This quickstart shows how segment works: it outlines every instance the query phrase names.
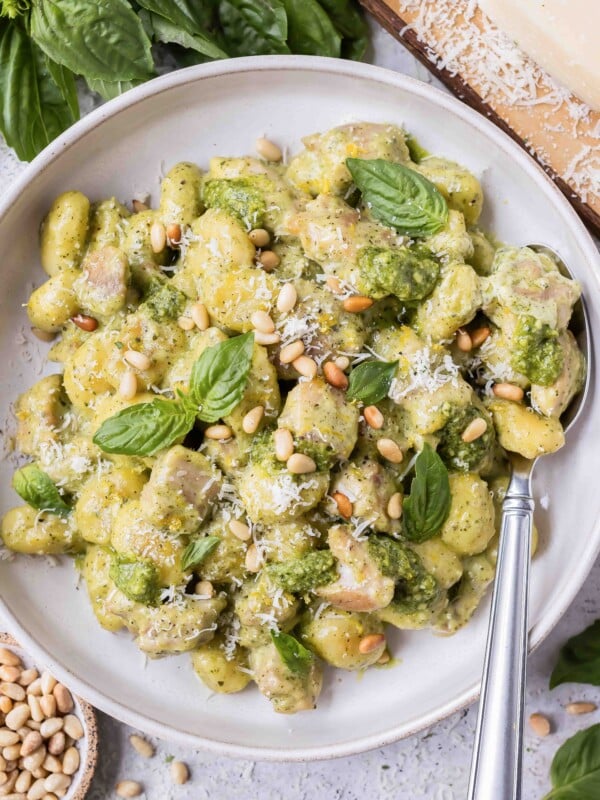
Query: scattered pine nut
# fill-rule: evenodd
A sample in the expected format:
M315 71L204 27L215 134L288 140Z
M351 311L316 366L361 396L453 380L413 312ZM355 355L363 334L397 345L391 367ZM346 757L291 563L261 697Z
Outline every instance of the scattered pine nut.
M166 227L166 233L167 241L170 246L179 245L181 242L182 231L180 223L169 223Z
M136 396L138 388L136 374L131 370L126 370L123 374L119 384L118 392L121 398L127 400L131 400Z
M209 426L204 433L205 438L218 441L225 440L232 438L232 430L227 425L221 424Z
M66 744L66 737L64 731L59 731L49 738L47 747L49 754L56 756L60 756L64 752Z
M21 669L17 667L13 666L8 666L4 665L0 667L0 680L8 682L13 683L17 681L21 674Z
M252 536L251 531L249 526L237 519L230 520L229 527L230 531L239 539L242 541L246 541L250 540Z
M6 727L15 732L19 729L24 726L29 716L29 706L27 704L16 706L6 715L4 723Z
M43 695L40 701L40 707L46 718L50 718L56 716L56 700L54 696L50 694L51 695Z
M82 330L88 332L92 332L96 330L98 326L98 321L94 318L90 316L82 314L77 314L70 318L74 324Z
M53 717L41 722L40 733L43 738L48 739L63 728L64 720L62 717Z
M295 287L292 283L287 283L282 287L277 300L277 308L279 312L286 313L292 310L296 304L297 300L297 291Z
M250 231L248 235L251 241L255 247L260 248L264 248L269 244L270 240L270 235L268 231L262 228L258 228Z
M207 309L204 304L200 302L195 302L190 309L190 315L197 328L202 331L207 330L210 326L210 321Z
M251 315L251 322L255 329L263 333L273 333L275 330L275 325L271 317L266 311L258 310Z
M350 364L350 359L346 356L339 356L334 359L334 363L343 371L344 371L348 368Z
M172 761L170 768L171 777L174 784L179 785L185 784L189 779L189 769L185 763L180 761Z
M350 500L346 495L340 492L335 492L331 495L336 504L339 513L344 519L348 519L352 516L353 508L352 502Z
M57 680L48 672L44 671L41 676L41 689L43 695L49 695L53 693L54 688L57 684Z
M381 665L387 664L392 659L388 650L384 650L384 651L380 657L377 661L376 664Z
M323 373L327 382L335 388L345 391L348 387L348 379L344 372L332 361L327 361L323 367Z
M84 735L83 727L78 717L72 714L67 714L64 718L64 726L63 728L66 734L75 740L81 739Z
M39 677L38 669L33 668L22 671L18 681L20 685L26 687L30 685L35 680Z
M460 438L466 443L470 443L477 440L479 438L484 435L488 427L485 419L481 417L476 417L467 425Z
M214 586L209 580L203 580L196 583L194 589L195 594L208 597L213 597L215 593Z
M149 210L149 206L146 203L136 199L132 199L132 207L135 213L140 213L140 212Z
M156 254L160 253L165 249L167 237L165 226L160 222L157 221L152 224L150 231L150 240L152 251Z
M178 326L183 330L188 331L192 330L196 326L194 321L191 317L183 316L183 315L178 317L177 322Z
M473 344L471 337L467 331L461 328L457 332L456 338L457 348L463 352L468 352L472 350Z
M274 251L270 250L264 250L258 255L258 260L260 264L265 271L269 272L275 269L280 263L280 258Z
M286 464L287 470L293 474L308 474L316 471L316 462L309 456L302 453L293 453L287 460Z
M122 798L132 798L140 796L143 790L141 785L139 782L131 780L123 780L116 784L115 790L117 795Z
M283 156L281 149L273 142L263 137L256 139L255 148L260 157L268 161L275 162L281 161Z
M529 718L529 723L532 730L538 737L545 737L549 735L551 731L551 724L549 719L541 713L533 713Z
M245 567L248 572L256 573L260 570L262 561L260 553L254 542L247 548L245 559Z
M41 746L43 742L42 734L36 731L32 731L26 735L22 742L20 750L20 756L26 756L31 754Z
M278 428L273 434L275 453L277 460L287 462L290 457L293 453L294 445L292 434L288 429L282 428Z
M489 327L485 326L472 331L470 333L471 338L473 347L476 348L480 347L487 339L491 335L491 331Z
M17 684L10 682L2 682L0 685L0 693L8 697L13 701L20 702L25 699L25 689Z
M363 412L364 418L370 428L377 430L382 428L384 424L384 418L382 413L375 405L365 407Z
M32 327L31 330L32 334L39 340L43 342L50 342L55 339L57 334L53 332L44 331L36 327Z
M374 302L371 298L359 295L355 295L345 299L342 304L345 311L352 313L359 313L366 310L372 306Z
M152 743L143 737L133 733L129 738L131 744L138 754L145 758L152 758L155 753L155 749Z
M382 634L368 634L360 640L358 648L361 654L368 654L373 652L385 645L385 636Z
M127 350L124 354L124 360L133 367L141 371L144 371L149 369L151 365L151 361L149 357L143 353L133 350Z
M244 432L248 434L252 434L256 432L263 418L265 411L264 406L259 405L247 412L242 421L242 427Z
M0 697L0 712L4 714L8 713L12 710L13 704L12 699L4 695L0 696Z
M403 454L398 444L391 439L387 438L382 438L377 441L377 448L380 454L387 460L395 464L401 463L403 459Z
M299 374L309 379L313 379L317 373L317 365L313 358L305 355L301 355L292 362L292 365Z
M591 713L597 709L597 705L591 702L580 701L578 702L571 702L565 706L565 710L568 714L573 715L578 715Z
M339 294L343 293L343 288L340 280L334 276L329 276L326 280L326 285L332 293Z
M395 492L390 498L388 502L387 509L387 513L390 519L397 520L401 518L402 514L402 506L403 498L401 492Z
M280 334L276 332L266 334L259 331L255 331L254 335L254 339L256 343L261 345L266 346L277 344L280 342Z
M67 775L73 775L79 767L80 761L80 757L79 752L76 747L72 746L65 751L63 758L63 772Z
M66 714L73 710L74 704L72 696L69 690L62 684L58 683L54 688L53 693L56 700L57 708L62 714Z
M522 388L514 384L508 383L496 383L492 389L494 395L502 399L510 400L516 402L521 402L524 396L524 392Z
M305 347L303 341L299 339L287 345L280 350L279 357L281 364L290 364L300 356L303 355Z
M8 666L22 666L22 663L19 657L12 651L7 648L1 647L0 650L0 664Z

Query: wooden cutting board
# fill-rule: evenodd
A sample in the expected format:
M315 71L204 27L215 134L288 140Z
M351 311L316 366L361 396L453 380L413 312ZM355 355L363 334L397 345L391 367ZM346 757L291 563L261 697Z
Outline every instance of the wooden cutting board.
M556 183L586 223L600 234L600 113L592 110L573 94L558 84L499 30L477 6L475 0L359 0L365 8L461 99L488 117L531 153Z

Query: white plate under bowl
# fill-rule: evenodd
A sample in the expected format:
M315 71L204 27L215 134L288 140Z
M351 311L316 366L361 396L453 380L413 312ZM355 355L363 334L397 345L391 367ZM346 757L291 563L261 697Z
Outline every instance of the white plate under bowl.
M588 234L564 198L527 154L492 124L451 97L401 75L361 64L304 57L264 57L220 62L190 69L154 80L93 112L43 152L0 204L0 260L3 288L0 300L0 357L5 415L11 401L41 375L44 346L31 337L21 304L44 277L38 261L38 226L55 195L67 189L79 189L95 200L113 195L125 202L142 189L157 192L160 174L177 160L192 160L206 166L211 156L252 154L255 138L264 134L295 152L302 136L354 120L404 124L428 151L462 162L481 178L486 198L483 226L513 244L544 243L557 249L583 286L596 339L600 334L599 256ZM276 715L255 689L232 696L212 696L193 675L188 655L146 663L127 635L110 634L99 627L69 562L53 568L40 558L0 563L1 606L17 638L73 690L103 710L147 732L229 755L280 760L321 758L351 754L388 743L433 723L476 698L484 647L488 604L453 638L442 638L425 631L400 633L392 639L397 666L360 676L329 669L317 711L290 717ZM551 630L578 592L599 550L600 403L595 403L599 377L595 373L586 410L563 451L540 463L536 472L535 493L548 499L537 515L543 545L533 570L531 605L533 646ZM9 488L11 464L2 462L0 483L5 508L19 500Z

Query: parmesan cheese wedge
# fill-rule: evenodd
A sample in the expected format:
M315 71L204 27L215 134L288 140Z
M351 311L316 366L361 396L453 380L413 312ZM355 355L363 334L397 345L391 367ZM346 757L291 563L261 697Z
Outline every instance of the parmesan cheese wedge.
M600 110L600 48L598 44L598 32L600 28L600 0L478 0L483 11L528 54L554 77L593 108Z

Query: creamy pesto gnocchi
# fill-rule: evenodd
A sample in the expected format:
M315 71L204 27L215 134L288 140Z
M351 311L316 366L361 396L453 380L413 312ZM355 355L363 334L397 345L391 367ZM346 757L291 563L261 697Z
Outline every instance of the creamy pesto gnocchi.
M41 265L49 277L30 296L26 311L37 336L53 342L47 358L58 367L19 397L16 406L18 451L30 462L16 470L12 484L25 503L4 514L1 537L6 547L20 554L71 555L85 582L91 608L103 629L128 632L142 651L152 657L189 652L196 675L214 692L237 693L253 681L278 712L291 713L316 707L324 665L356 671L391 661L385 633L391 628L452 633L468 621L494 577L501 501L507 485L507 449L530 458L557 450L565 443L560 417L582 385L585 363L568 325L580 291L548 256L525 247L502 246L478 225L484 199L479 179L458 163L424 153L401 127L358 122L307 137L300 152L284 164L278 146L261 141L258 156L212 158L206 170L192 163L176 163L164 177L158 202L89 199L76 189L56 197L41 228Z

